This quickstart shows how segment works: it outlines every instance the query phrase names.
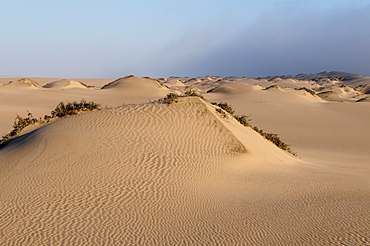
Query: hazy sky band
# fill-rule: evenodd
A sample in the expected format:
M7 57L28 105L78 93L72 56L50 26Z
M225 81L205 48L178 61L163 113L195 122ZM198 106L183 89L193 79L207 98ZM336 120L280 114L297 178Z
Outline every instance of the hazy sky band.
M15 1L1 1L0 30L2 36L0 48L1 56L0 75L62 77L118 77L130 74L153 77L218 75L223 76L260 76L305 73L315 73L325 70L338 70L357 73L370 76L370 1L228 1L89 1Z

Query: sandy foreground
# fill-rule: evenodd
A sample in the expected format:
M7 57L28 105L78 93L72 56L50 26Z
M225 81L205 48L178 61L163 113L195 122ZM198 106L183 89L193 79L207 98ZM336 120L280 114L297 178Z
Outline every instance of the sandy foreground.
M367 100L367 86L361 87L362 92L330 84L317 91L318 96L294 88L317 86L311 81L236 79L222 80L210 77L191 79L172 78L159 80L132 77L119 80L68 80L39 78L7 84L20 78L0 78L0 87L0 133L4 135L10 131L16 114L26 117L28 109L36 118L50 113L60 101L89 100L97 102L110 108L64 118L24 134L0 149L0 245L370 245L370 104ZM180 98L178 102L170 105L154 102L172 91L180 93L188 86L196 87L209 102L229 102L238 114L251 115L253 125L270 132L278 133L299 154L297 158L278 148L250 128L242 126L232 118L224 119L217 114L213 105L196 97Z

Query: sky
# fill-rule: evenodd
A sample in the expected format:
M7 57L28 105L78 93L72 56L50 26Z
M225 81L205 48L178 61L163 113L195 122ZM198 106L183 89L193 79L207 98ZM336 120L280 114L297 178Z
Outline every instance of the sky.
M184 76L193 77L211 75L224 77L231 76L261 77L277 75L295 75L299 73L318 73L324 71L341 71L370 76L370 0L193 0L138 0L134 1L118 0L0 0L0 76L44 77L67 78L115 78L129 75L157 77Z

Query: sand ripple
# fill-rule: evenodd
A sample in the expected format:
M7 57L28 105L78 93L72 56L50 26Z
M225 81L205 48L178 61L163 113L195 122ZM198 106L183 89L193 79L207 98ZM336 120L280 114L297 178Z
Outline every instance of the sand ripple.
M48 125L18 139L0 151L0 166L1 200L0 245L283 245L332 244L365 245L369 243L368 191L345 185L346 179L341 183L325 178L334 177L311 168L267 163L256 168L237 172L229 165L237 157L242 157L246 166L257 157L248 153L248 146L243 145L232 133L223 121L200 100L195 99L168 106L161 104L132 105L73 116ZM311 181L312 175L325 181L320 183Z

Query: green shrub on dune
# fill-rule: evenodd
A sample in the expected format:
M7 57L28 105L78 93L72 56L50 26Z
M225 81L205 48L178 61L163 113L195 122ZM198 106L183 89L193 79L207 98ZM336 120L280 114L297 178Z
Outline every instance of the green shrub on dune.
M81 112L87 111L91 111L100 109L100 104L98 104L92 101L91 102L87 102L87 101L83 99L79 102L68 102L66 105L64 102L60 102L55 109L51 112L51 116L54 117L58 117L60 118L71 115L75 115Z
M251 127L250 120L251 122L250 116L243 115L239 116L240 115L234 115L234 111L232 107L227 103L226 102L216 103L214 101L213 105L217 106L216 111L222 118L227 118L227 116L226 112L230 114L233 117L241 124L246 127ZM295 156L297 156L297 155L291 148L290 150L290 146L281 140L278 134L274 133L269 133L265 132L257 127L256 128L255 126L251 128L256 131L258 133L263 137L281 149L286 151Z
M28 112L28 116L24 118L18 115L17 115L13 125L13 130L9 133L3 136L0 142L0 147L4 146L5 142L13 137L17 136L22 130L28 126L33 125L37 123L41 124L50 122L50 120L78 114L82 112L92 111L101 109L99 104L92 101L88 103L84 98L79 102L69 102L65 104L64 102L60 102L56 107L51 113L51 116L45 114L44 119L40 118L38 119L33 117L32 113Z

